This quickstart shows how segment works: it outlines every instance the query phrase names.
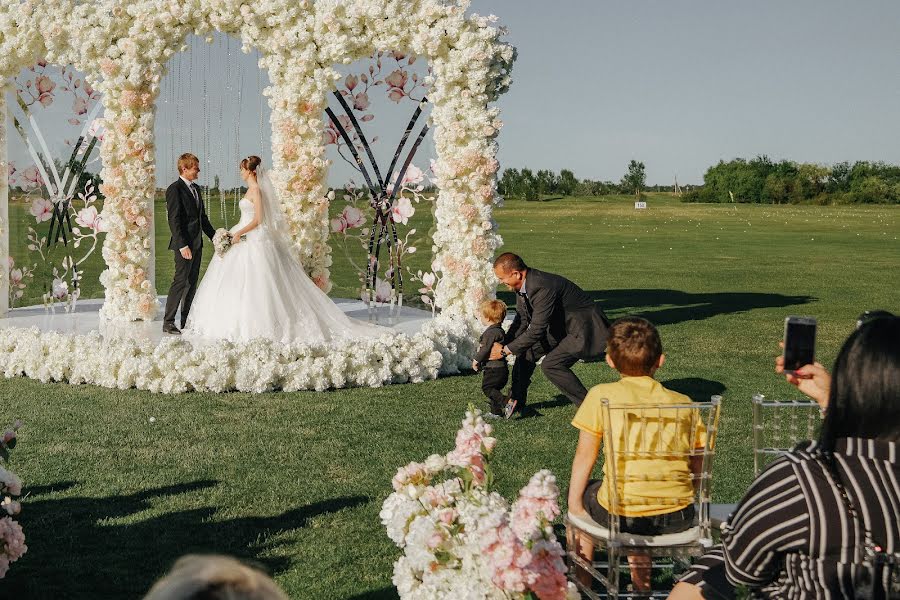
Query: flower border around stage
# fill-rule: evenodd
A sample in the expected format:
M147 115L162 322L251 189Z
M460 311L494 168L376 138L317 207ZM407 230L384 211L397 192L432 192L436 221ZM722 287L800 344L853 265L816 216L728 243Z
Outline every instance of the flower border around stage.
M317 390L352 387L375 387L395 383L419 382L458 372L469 365L473 351L473 331L458 319L439 317L430 321L416 335L396 334L368 340L344 340L327 344L283 344L260 340L247 343L216 342L194 346L183 338L165 337L162 342L138 341L127 335L91 333L86 335L41 331L36 328L0 328L0 372L7 378L25 376L44 382L63 382L123 389L134 388L164 393L241 391L246 392Z
M501 242L491 212L500 199L496 193L498 110L490 105L508 88L515 49L501 40L503 30L493 25L495 18L466 14L468 0L317 0L276 0L248 3L237 0L195 0L186 8L180 0L0 0L0 87L38 58L75 66L102 95L106 133L101 148L106 237L102 252L107 268L100 278L105 289L104 318L114 321L151 320L158 310L153 280L154 107L168 60L184 47L188 34L206 35L215 30L240 37L246 49L257 48L272 85L264 91L272 108L273 176L290 223L295 244L309 275L322 289L329 290L331 262L326 179L328 167L321 133L326 99L341 76L332 65L352 62L380 49L402 49L427 58L433 70L430 98L437 158L434 170L439 188L436 204L437 232L432 239L436 270L441 274L434 301L447 317L468 321L480 301L492 293L494 281L489 262ZM0 95L0 117L5 118L5 95ZM4 253L7 230L3 228L0 253ZM0 129L0 145L7 143Z

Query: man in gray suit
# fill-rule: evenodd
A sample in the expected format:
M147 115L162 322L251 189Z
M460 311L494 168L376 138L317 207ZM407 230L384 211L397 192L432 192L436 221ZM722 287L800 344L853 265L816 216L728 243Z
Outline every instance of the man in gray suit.
M181 304L181 327L184 328L196 290L199 277L203 245L203 232L212 240L215 231L206 214L198 186L194 183L199 174L200 168L199 160L194 154L184 153L178 161L179 178L166 189L167 218L171 233L169 249L174 251L175 263L175 275L168 294L164 316L163 332L177 335L181 333L175 325L176 312Z
M564 277L528 267L518 255L505 252L494 261L494 271L498 279L517 294L516 315L504 341L506 345L495 344L490 359L511 354L516 356L507 415L524 409L527 399L527 391L538 360L542 357L541 369L548 379L579 407L588 392L571 368L578 360L599 361L604 356L608 334L609 321L599 306L578 286Z

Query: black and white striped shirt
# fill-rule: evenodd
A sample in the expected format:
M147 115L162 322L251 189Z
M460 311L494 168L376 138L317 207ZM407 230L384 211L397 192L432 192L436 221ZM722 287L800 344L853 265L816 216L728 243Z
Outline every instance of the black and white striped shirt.
M804 599L855 598L854 590L867 578L870 570L862 565L865 548L863 529L851 516L830 471L818 456L816 443L806 443L772 463L754 482L736 509L723 533L722 546L702 558L682 580L705 587L704 577L723 567L730 584L747 586L766 598ZM838 439L834 453L834 469L875 543L889 553L900 553L900 444L857 438Z

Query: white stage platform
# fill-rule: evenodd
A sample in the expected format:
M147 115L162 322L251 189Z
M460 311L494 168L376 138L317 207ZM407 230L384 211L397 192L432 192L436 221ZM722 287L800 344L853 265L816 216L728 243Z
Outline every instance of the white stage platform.
M84 335L97 331L104 337L129 338L159 343L164 338L174 337L162 332L162 312L153 322L143 322L110 324L100 319L99 310L103 303L103 299L87 299L78 301L74 312L68 313L59 306L53 313L41 305L10 309L6 318L0 319L0 328L26 328L37 327L40 331ZM379 305L371 311L362 300L335 298L334 302L351 318L390 328L397 332L411 336L419 332L424 324L432 320L432 312L408 307L392 308L387 305ZM159 296L160 308L165 306L166 296ZM175 321L180 322L180 315Z

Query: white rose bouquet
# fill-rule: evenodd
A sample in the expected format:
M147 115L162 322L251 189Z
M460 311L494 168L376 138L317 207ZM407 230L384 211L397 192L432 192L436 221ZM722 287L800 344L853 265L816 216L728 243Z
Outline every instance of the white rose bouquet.
M221 228L216 231L212 240L216 255L223 256L231 247L233 243L233 236L228 230Z

